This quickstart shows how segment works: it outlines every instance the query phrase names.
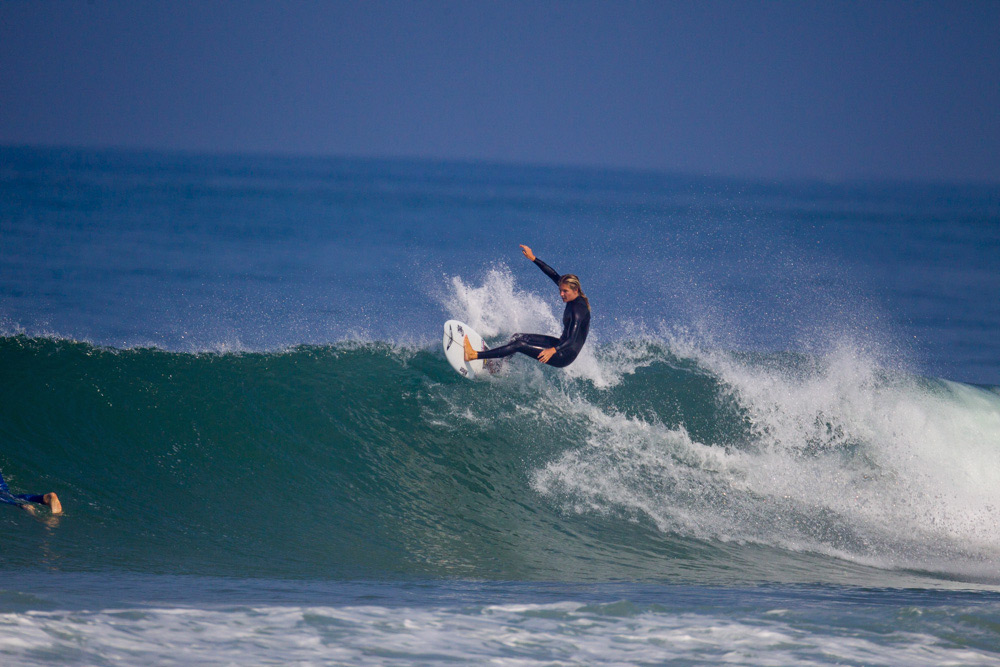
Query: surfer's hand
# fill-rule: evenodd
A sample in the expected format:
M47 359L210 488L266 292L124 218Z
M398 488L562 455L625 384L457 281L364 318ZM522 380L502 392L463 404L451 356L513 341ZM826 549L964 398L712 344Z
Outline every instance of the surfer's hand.
M544 350L539 354L537 358L543 363L547 363L555 353L556 349L553 347Z
M530 247L522 244L520 247L522 251L526 258L530 261L534 261L536 258Z

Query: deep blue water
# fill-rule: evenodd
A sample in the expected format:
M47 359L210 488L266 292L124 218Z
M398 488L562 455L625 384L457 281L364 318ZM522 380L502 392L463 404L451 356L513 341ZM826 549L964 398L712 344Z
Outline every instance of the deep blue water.
M0 468L15 492L58 491L67 510L61 518L0 507L0 653L25 664L462 661L759 663L984 664L997 659L1000 469L1000 188L984 186L741 182L646 173L467 164L44 150L0 147ZM595 313L586 352L564 372L518 357L487 381L470 383L451 372L440 349L441 324L452 317L469 322L495 344L517 331L557 332L561 304L550 282L519 254L522 242L559 271L579 274Z

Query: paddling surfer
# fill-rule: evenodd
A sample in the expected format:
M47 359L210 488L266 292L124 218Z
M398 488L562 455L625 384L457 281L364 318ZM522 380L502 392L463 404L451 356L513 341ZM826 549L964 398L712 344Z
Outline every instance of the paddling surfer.
M48 506L53 514L59 514L63 511L60 501L55 493L47 493L43 495L21 494L16 495L11 493L0 472L0 502L18 506L34 514L34 508L28 503L34 503Z

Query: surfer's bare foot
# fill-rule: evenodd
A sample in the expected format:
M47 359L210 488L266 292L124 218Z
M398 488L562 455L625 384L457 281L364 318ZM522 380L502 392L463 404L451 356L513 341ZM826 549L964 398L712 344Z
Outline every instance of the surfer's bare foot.
M43 496L44 503L49 506L53 514L58 514L62 513L62 507L60 501L55 493L48 493Z
M474 360L478 358L478 354L472 346L467 335L464 340L464 360L469 361Z

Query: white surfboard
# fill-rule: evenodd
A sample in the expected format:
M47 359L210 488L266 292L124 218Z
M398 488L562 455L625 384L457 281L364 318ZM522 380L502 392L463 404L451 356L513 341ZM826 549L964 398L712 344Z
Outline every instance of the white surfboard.
M468 362L464 361L464 339L467 335L471 345L477 350L487 350L488 348L478 333L466 324L456 320L448 320L444 325L443 345L446 358L454 369L461 375L469 379L473 379L484 370L484 362L480 360L473 360Z

